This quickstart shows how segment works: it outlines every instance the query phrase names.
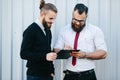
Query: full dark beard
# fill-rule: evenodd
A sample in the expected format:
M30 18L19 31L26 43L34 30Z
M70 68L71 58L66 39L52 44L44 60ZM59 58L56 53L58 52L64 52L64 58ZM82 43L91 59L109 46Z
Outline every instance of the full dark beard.
M87 24L83 24L82 26L79 26L79 28L77 28L73 25L75 25L72 21L71 24L73 26L71 26L74 31L77 32L81 32L85 26Z
M43 19L43 23L42 21L44 28L49 30L50 28L49 26L48 28L47 21L46 23L45 19Z

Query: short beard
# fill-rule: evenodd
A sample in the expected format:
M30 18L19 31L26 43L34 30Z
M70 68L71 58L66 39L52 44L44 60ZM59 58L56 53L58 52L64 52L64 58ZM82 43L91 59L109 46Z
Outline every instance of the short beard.
M77 32L81 32L85 26L87 24L84 24L78 28L75 27L73 22L71 22L71 26L74 31Z
M48 27L47 23L44 18L42 23L44 27L44 28L49 30L51 28L49 27Z

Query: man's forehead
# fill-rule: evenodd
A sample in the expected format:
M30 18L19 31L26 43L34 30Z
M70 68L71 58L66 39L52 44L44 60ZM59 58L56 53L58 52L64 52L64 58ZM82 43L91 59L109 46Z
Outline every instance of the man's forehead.
M48 16L52 16L50 17L55 16L58 14L54 12L55 11L49 10L46 15Z
M77 19L82 19L86 18L86 15L84 11L82 14L79 14L79 12L77 10L73 12L73 17Z

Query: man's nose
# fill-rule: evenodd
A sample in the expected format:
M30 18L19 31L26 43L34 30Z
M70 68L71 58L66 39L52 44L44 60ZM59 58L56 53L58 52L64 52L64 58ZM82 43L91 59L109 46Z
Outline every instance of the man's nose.
M80 22L76 22L77 25L81 25L81 23Z

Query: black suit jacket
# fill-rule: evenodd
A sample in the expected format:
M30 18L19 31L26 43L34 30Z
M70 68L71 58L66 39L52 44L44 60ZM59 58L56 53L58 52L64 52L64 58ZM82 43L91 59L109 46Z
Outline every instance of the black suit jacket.
M43 75L47 76L45 75L50 75L50 73L54 73L54 69L52 61L47 61L46 58L46 54L50 52L51 52L51 37L51 35L49 40L41 29L36 23L33 23L24 31L23 36L23 40L22 42L20 54L21 58L27 60L27 66L28 68L27 73L28 75L32 75L39 76ZM48 43L49 41L50 43Z

